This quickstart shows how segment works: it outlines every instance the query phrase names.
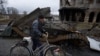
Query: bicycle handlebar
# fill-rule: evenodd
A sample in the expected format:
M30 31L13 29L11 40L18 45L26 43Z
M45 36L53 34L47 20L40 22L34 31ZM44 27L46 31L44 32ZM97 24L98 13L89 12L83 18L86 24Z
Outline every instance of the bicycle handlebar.
M46 37L44 38L48 38L48 32L46 32Z

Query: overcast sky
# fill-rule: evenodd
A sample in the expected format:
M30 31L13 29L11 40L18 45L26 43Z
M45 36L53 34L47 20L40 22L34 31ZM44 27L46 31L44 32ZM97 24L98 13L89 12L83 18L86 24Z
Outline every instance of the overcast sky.
M59 0L7 0L8 2L7 7L14 7L18 9L22 14L23 11L27 11L29 13L35 9L39 7L42 8L46 7L50 7L52 12L52 14L58 14L59 6Z

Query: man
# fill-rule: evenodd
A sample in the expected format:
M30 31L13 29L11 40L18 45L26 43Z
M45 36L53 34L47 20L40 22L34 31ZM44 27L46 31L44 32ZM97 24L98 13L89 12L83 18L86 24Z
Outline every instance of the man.
M38 39L41 37L45 37L47 35L45 34L46 32L43 27L45 23L44 22L44 16L41 15L37 18L39 19L34 20L32 24L32 32L31 37L32 35L33 47L32 45L33 50L33 52L36 48L41 46L42 45L40 40ZM43 56L42 52L40 55L41 56Z

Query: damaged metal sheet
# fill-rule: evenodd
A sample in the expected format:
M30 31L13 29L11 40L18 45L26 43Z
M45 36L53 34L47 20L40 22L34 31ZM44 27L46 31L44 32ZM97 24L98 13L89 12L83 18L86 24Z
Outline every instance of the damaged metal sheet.
M13 26L18 26L22 27L26 25L26 26L30 26L34 20L35 19L41 14L45 16L48 16L50 13L50 8L48 7L44 8L38 8L34 10L34 11L27 15L22 18L18 19L14 22Z
M100 51L100 41L96 41L96 40L88 36L87 37L88 39L90 44L90 48L94 50Z
M47 16L50 15L50 7L45 7L47 8L38 8L33 11L27 15L21 18L15 20L11 20L8 24L8 28L7 26L6 28L3 32L3 33L0 34L0 36L9 36L14 35L12 32L12 31L16 33L18 35L22 37L27 36L29 35L24 32L27 30L29 30L29 28L34 20L35 18L36 20L38 16L41 15ZM26 29L27 26L28 29Z

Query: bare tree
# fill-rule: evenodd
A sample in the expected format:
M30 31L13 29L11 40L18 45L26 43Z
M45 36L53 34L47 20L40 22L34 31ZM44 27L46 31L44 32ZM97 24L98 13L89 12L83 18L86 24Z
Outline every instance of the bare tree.
M4 5L8 2L5 0L0 0L0 14L6 14L6 11Z
M19 18L19 13L18 9L17 9L13 7L8 7L7 10L8 16L9 14L11 19L15 19Z

